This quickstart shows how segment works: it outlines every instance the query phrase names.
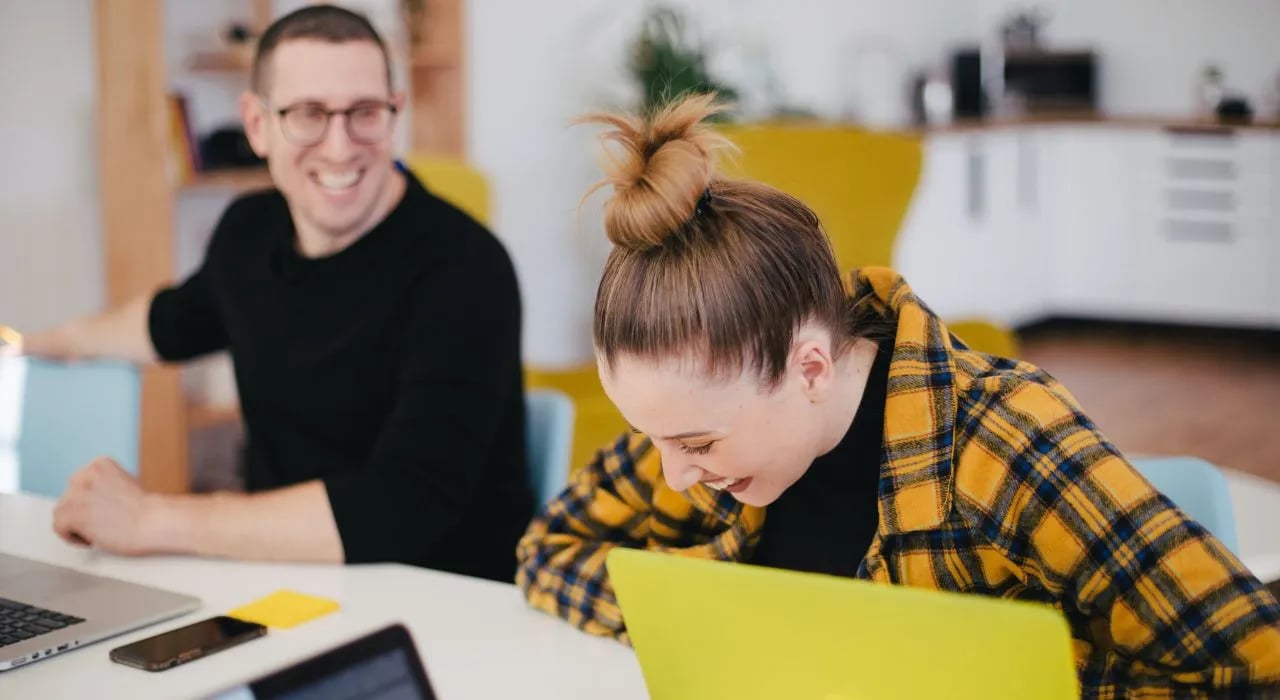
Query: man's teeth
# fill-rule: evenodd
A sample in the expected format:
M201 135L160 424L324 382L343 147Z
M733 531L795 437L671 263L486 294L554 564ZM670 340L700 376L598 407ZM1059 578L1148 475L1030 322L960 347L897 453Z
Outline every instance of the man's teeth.
M320 185L327 189L339 190L347 188L355 184L360 174L357 170L345 173L322 173L317 175L317 179Z
M730 487L743 480L741 478L725 478L714 481L703 482L705 485L715 490L722 490Z

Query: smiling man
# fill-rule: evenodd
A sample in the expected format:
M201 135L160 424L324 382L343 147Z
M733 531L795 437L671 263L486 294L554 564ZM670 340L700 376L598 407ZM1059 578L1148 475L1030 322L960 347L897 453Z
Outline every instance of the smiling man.
M479 224L433 195L392 159L392 131L404 96L392 90L386 45L365 19L344 9L316 4L282 17L260 37L250 88L239 104L250 144L267 162L276 190L244 196L224 212L200 268L182 283L103 314L27 337L22 353L64 359L115 357L138 362L183 361L228 348L232 355L248 436L245 464L248 494L168 496L143 492L136 480L107 457L78 472L56 509L55 528L62 537L121 553L177 552L242 558L338 562L398 561L500 580L512 580L515 564L513 549L533 510L525 473L523 389L520 361L520 301L513 268L503 246Z

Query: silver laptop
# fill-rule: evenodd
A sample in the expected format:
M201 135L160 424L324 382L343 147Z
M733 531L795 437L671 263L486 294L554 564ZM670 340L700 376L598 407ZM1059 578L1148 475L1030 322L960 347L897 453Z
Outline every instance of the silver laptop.
M12 669L66 651L195 610L200 604L199 599L162 590L76 571L0 553L0 671Z

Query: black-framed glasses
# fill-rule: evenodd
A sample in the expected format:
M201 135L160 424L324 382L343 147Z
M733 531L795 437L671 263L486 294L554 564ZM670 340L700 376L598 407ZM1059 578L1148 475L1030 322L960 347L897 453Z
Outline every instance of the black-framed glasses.
M331 110L318 103L305 102L276 109L263 99L263 104L276 114L280 121L282 131L286 139L295 145L305 147L317 145L324 140L332 117L341 115L349 138L354 142L366 145L375 144L387 138L392 130L397 109L393 103L385 101L362 101L345 109Z

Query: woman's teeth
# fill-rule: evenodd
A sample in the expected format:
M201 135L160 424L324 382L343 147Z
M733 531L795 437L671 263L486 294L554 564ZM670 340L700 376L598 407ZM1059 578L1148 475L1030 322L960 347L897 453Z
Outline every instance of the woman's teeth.
M715 490L721 490L726 489L735 485L743 480L742 478L727 478L727 477L718 480L703 482L706 486Z

